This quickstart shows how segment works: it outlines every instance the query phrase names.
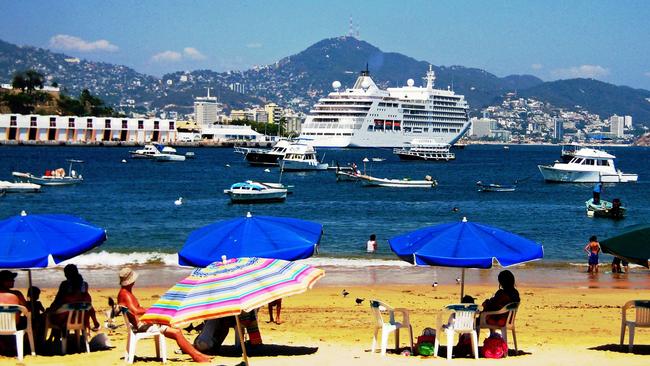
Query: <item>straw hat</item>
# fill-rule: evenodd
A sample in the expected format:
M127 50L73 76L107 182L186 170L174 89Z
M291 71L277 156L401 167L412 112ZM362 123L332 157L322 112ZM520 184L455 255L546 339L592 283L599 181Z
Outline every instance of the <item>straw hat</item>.
M129 267L125 267L120 270L119 274L120 284L122 286L127 286L134 283L136 280L138 276L138 274L130 268Z

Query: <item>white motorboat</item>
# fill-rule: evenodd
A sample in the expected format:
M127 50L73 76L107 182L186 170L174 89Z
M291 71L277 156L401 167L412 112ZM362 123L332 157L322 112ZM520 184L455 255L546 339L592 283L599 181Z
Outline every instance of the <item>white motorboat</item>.
M279 188L275 184L282 185L279 183L268 185L263 183L247 180L249 181L235 183L228 189L224 190L224 194L227 194L230 198L232 203L244 203L267 202L285 201L288 192L288 188Z
M639 179L637 174L627 174L615 169L614 161L615 156L600 150L589 148L581 148L573 154L573 157L567 162L557 161L552 165L539 165L538 167L545 180L551 182L592 183L602 182L603 183L612 183L635 182Z
M329 164L325 163L318 162L316 152L311 145L303 143L292 143L286 150L286 152L282 161L282 169L286 171L297 171L320 170L328 170Z
M255 148L245 148L235 149L236 152L241 152L245 153L245 158L250 165L269 165L278 166L280 161L284 158L287 149L292 143L290 140L282 139L277 142L271 149Z
M410 143L406 143L404 147L394 149L393 153L399 156L400 159L405 160L445 161L455 160L455 154L450 151L451 145L437 142L435 139L413 139Z
M426 176L424 180L412 180L407 178L399 179L382 178L378 178L363 174L359 174L358 179L366 186L392 187L397 188L432 188L437 185L437 181L433 179L429 176Z
M148 159L161 162L176 161L185 161L186 157L182 155L177 154L176 150L172 147L166 146L156 143L146 144L143 149L139 149L134 151L130 151L131 158L138 159Z
M31 173L12 172L12 176L23 179L27 182L33 182L41 185L52 186L74 185L83 182L83 176L72 169L74 163L84 163L80 160L69 159L69 168L67 174L63 168L60 168L52 170L47 170L43 176L36 176Z
M41 191L41 185L33 183L25 182L18 182L0 181L0 190L9 193L36 193Z

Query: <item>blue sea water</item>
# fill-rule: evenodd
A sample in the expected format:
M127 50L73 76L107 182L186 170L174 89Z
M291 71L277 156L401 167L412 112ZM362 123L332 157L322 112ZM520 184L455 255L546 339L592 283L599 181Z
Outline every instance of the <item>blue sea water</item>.
M618 196L628 209L628 217L621 221L586 217L584 202L591 197L592 184L550 184L543 181L536 165L550 163L559 158L560 146L486 146L472 145L463 150L456 150L457 160L445 163L402 162L387 149L347 149L318 151L326 162L338 161L342 166L353 161L363 170L363 157L383 157L387 161L367 163L365 169L373 176L421 179L426 175L434 177L440 185L432 189L366 188L356 183L336 182L334 172L283 173L282 182L296 187L285 203L233 205L223 193L232 183L245 180L277 181L280 175L277 167L266 173L263 168L248 166L242 156L229 149L206 148L180 149L178 152L195 151L196 159L180 163L160 163L128 159L128 147L56 147L0 146L0 180L12 180L11 171L42 173L47 169L66 167L65 158L83 159L86 163L75 168L84 175L85 183L71 187L44 187L41 194L8 194L0 199L0 219L18 214L22 210L32 213L65 213L79 216L108 231L108 240L88 258L97 265L112 263L110 258L122 257L122 261L137 260L169 260L181 247L191 231L216 221L244 215L249 211L256 215L288 216L319 222L325 227L319 257L336 259L355 258L368 259L364 244L372 232L378 236L379 249L372 259L395 259L386 241L393 236L430 225L466 219L502 228L542 243L545 251L544 262L553 263L585 262L583 248L590 234L604 238L615 234L625 226L650 221L650 149L635 147L610 147L605 149L617 156L617 167L625 172L639 173L639 183L605 185L603 197L608 200ZM515 193L478 193L475 182L511 183L523 179ZM173 201L182 196L185 203L176 207Z

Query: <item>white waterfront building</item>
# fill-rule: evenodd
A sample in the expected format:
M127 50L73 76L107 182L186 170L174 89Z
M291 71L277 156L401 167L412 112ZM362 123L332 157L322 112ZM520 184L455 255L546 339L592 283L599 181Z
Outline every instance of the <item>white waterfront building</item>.
M88 143L111 142L127 142L141 144L149 142L173 142L177 140L176 121L167 119L153 118L90 117L45 115L0 114L0 142L43 143Z

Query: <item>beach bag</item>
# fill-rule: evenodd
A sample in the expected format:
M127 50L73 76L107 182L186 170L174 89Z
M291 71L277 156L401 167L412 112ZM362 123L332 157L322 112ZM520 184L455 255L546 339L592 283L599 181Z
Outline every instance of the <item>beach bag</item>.
M419 355L425 356L429 356L433 355L435 338L435 330L431 328L425 328L420 336L417 337L416 349L417 349Z
M495 333L484 340L482 351L484 358L491 358L495 359L502 358L506 356L508 352L508 347L504 339L499 334Z

